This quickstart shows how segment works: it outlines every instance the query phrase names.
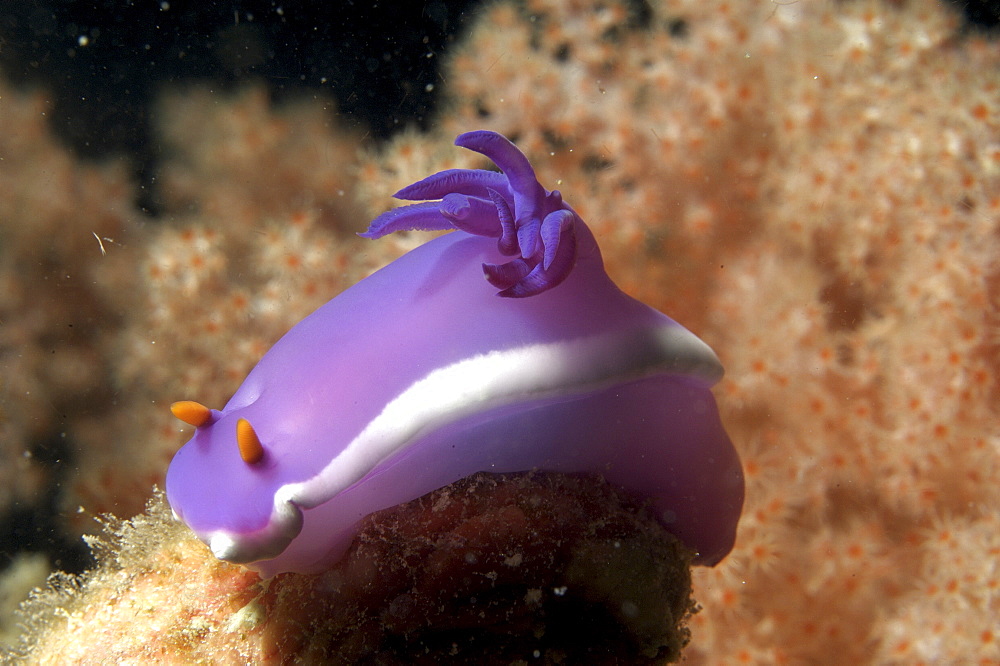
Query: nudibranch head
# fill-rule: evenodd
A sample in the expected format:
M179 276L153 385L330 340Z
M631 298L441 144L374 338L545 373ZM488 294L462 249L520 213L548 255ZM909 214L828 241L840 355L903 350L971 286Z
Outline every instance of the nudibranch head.
M174 403L173 414L196 428L193 438L177 453L167 473L167 497L176 512L221 559L244 563L265 574L320 570L344 553L364 515L413 499L479 471L508 472L532 470L596 473L649 500L671 532L698 553L695 562L714 565L731 549L743 498L743 478L737 456L721 424L710 388L723 374L718 359L707 345L673 320L622 293L606 275L598 246L588 227L556 191L543 189L526 157L506 137L479 130L459 136L456 143L491 158L501 170L448 170L401 189L397 198L422 201L379 215L363 236L373 238L408 229L457 230L425 243L331 300L290 330L263 358L222 411L191 402Z

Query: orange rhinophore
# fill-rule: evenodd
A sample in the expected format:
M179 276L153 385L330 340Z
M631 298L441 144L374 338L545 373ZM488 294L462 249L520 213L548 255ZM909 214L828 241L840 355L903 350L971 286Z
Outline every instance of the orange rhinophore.
M237 442L241 457L246 464L254 464L258 462L263 458L264 450L259 438L248 420L240 418L237 423L236 432Z
M212 414L209 408L195 401L179 401L173 403L170 407L171 412L176 418L188 424L196 427L200 427L206 424L211 420Z

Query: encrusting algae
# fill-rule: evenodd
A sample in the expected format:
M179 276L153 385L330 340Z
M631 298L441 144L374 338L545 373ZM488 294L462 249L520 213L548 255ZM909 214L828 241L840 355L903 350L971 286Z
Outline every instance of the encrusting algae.
M406 240L364 244L352 235L385 207L390 193L428 172L484 164L445 147L458 132L481 127L509 135L527 152L542 182L553 183L595 229L612 277L632 295L683 321L720 353L728 372L717 393L724 421L745 464L748 499L735 550L720 566L692 570L693 593L704 608L690 618L686 663L996 663L1000 650L1000 412L1000 44L960 32L956 16L938 2L759 2L744 6L718 0L653 1L639 14L630 3L534 0L491 5L449 58L443 84L450 101L432 134L403 133L377 152L332 124L320 101L273 108L258 88L223 97L199 91L186 103L169 96L163 131L174 138L162 224L141 226L117 167L81 166L53 143L36 117L41 97L2 92L12 123L34 130L36 148L0 162L3 234L0 301L5 461L18 459L48 396L72 395L73 363L108 378L80 404L60 398L68 441L81 461L67 505L127 515L138 510L182 440L166 406L180 394L221 405L263 351L301 316L408 248ZM53 660L42 646L99 635L108 599L138 610L119 639L148 621L144 650L162 646L175 661L187 645L228 638L233 660L250 653L267 595L253 574L215 561L154 502L151 515L129 523L159 534L135 572L106 564L88 580L56 583L75 588L66 621L36 626L30 660ZM53 258L72 263L77 296L68 316L55 315L58 298L28 303L25 286L52 278L33 257L51 226L23 226L34 240L14 243L8 226L46 209L57 206L66 249ZM61 178L40 197L15 199L18 183L52 162ZM157 626L189 586L203 610L167 631ZM99 339L59 337L66 326L92 315L110 321ZM61 380L47 362L52 338L70 341ZM133 581L128 598L114 598L114 576ZM194 142L184 127L218 127ZM274 184L243 179L277 173ZM103 256L91 232L107 240Z

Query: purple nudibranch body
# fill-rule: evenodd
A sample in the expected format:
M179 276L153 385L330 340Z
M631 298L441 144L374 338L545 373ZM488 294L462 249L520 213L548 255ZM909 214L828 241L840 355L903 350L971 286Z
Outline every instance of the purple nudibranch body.
M166 493L174 512L222 559L246 564L267 577L285 571L310 572L326 569L347 550L361 517L413 499L479 471L506 472L537 470L596 473L649 500L666 527L697 553L695 563L714 565L731 550L745 492L739 459L721 423L710 387L722 377L722 366L709 346L675 321L622 293L606 275L598 246L589 228L557 193L543 189L526 157L504 136L478 130L460 135L455 143L491 158L502 172L449 169L398 191L396 198L421 201L378 216L363 236L372 238L407 229L457 229L416 248L336 297L297 324L269 350L222 410L210 410L195 403L177 403L175 414L198 427L192 439L178 451L167 472Z

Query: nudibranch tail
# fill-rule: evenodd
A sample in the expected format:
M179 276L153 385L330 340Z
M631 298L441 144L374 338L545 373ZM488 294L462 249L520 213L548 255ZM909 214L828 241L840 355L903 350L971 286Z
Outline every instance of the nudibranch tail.
M179 401L171 404L170 409L173 415L180 420L195 427L200 427L205 425L212 420L212 411L207 407L195 401Z
M264 449L257 434L248 420L241 418L237 421L236 432L236 437L240 455L244 462L250 465L256 464L261 461L264 455Z
M576 261L575 226L581 220L556 191L549 192L539 183L528 159L514 144L500 134L489 131L475 131L461 134L454 143L490 158L503 173L481 170L450 169L433 175L398 191L394 197L405 200L436 199L397 208L376 218L361 236L374 239L397 231L457 229L473 235L498 238L498 251L507 256L518 256L505 264L483 264L485 278L505 297L529 297L551 289L565 280Z

